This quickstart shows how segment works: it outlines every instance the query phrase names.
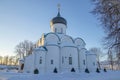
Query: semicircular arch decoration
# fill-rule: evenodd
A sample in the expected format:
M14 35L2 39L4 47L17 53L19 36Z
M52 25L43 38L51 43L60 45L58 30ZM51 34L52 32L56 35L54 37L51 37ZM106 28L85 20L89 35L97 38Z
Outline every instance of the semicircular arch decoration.
M75 41L75 45L83 47L85 47L86 44L83 39L79 38L76 38Z
M45 35L45 40L46 44L59 44L57 43L61 41L60 40L59 36L54 33L49 33Z

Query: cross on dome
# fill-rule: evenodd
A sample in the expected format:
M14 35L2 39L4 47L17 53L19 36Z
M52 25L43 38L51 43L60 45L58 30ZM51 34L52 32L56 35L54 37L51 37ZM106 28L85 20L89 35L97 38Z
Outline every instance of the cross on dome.
M52 27L53 24L60 23L67 25L67 21L62 17L61 18L60 11L60 4L57 5L58 9L58 13L57 16L52 19L50 23Z
M56 16L60 17L60 4L57 5L58 9L58 15Z

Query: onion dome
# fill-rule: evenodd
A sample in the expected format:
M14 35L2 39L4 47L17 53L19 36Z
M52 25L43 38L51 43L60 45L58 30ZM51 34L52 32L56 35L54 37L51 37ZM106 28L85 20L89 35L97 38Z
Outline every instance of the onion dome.
M67 25L67 21L62 17L61 16L59 10L57 16L52 19L50 23L52 25L57 23L61 23Z

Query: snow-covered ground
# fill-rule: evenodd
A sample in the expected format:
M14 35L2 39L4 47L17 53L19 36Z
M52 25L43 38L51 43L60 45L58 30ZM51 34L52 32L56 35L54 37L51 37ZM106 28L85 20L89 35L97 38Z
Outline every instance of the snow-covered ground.
M7 72L3 71L0 71L0 80L120 80L120 71L110 71L98 73L94 72L88 73L90 74L82 72L80 73L73 73L75 72L67 73L60 73L54 74L56 73L48 74L37 74L23 73L18 73L14 71Z

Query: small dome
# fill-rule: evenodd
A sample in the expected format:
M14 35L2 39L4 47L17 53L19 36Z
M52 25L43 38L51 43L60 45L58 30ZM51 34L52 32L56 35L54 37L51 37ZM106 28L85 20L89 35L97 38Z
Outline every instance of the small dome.
M57 23L61 23L67 25L67 21L62 17L61 17L59 12L58 11L58 15L51 20L50 24L52 25Z

